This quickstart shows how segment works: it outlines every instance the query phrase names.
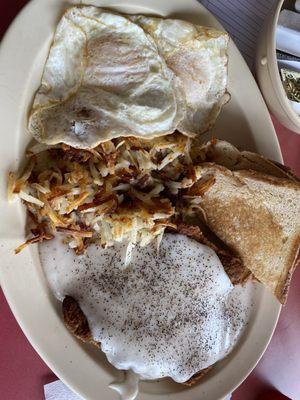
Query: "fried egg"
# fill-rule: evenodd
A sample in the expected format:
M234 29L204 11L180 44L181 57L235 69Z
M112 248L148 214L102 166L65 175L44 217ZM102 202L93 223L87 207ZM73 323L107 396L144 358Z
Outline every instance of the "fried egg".
M63 245L58 238L40 244L40 257L47 279L56 297L62 301L66 295L72 296L78 302L88 321L94 340L101 343L101 348L106 355L109 362L119 369L130 370L138 374L144 379L172 378L177 382L184 382L197 372L213 364L227 355L239 338L247 322L249 298L245 297L246 288L233 287L219 259L213 250L185 236L177 234L165 234L158 255L156 246L152 244L144 248L136 247L132 252L131 264L125 270L123 263L124 243L106 249L92 245L88 246L86 255L77 256Z
M29 130L38 141L48 144L65 143L75 147L86 148L94 147L100 143L119 136L132 136L148 139L172 133L176 130L191 136L205 132L213 125L221 107L229 97L226 92L227 72L227 57L226 53L228 38L226 33L207 28L200 27L184 21L138 16L121 15L90 6L70 8L63 16L57 28L45 66L41 84L35 96L29 120Z
M185 21L170 19L166 19L137 15L129 18L138 24L153 38L168 66L178 79L181 91L184 95L185 107L184 117L179 123L178 128L180 132L191 136L205 132L213 125L222 107L230 98L229 94L226 89L227 83L227 49L229 37L226 33L211 28L195 25Z
M148 138L173 132L181 119L183 113L173 80L174 76L157 50L157 46L149 35L140 27L123 16L110 13L95 7L71 7L63 16L57 28L44 71L41 85L35 97L28 128L38 140L47 144L55 144L61 142L77 147L86 148L93 147L104 141L120 136L134 136Z

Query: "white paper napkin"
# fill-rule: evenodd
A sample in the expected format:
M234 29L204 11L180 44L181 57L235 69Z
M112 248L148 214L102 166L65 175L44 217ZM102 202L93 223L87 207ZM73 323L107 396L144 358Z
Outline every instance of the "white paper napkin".
M84 400L83 398L74 393L63 383L59 380L58 380L44 386L44 388L45 400ZM222 400L230 400L231 398L231 394L230 394L225 398Z
M44 390L45 400L84 400L84 399L73 392L62 382L58 380L44 386Z

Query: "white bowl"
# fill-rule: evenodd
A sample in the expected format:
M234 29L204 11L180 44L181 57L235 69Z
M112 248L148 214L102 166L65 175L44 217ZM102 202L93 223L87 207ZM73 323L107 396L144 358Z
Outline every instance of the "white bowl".
M276 50L276 29L280 12L284 2L286 1L282 0L275 4L262 29L256 55L256 72L259 85L269 109L283 125L295 132L300 134L300 118L293 109L288 99L281 81L279 70L277 65Z

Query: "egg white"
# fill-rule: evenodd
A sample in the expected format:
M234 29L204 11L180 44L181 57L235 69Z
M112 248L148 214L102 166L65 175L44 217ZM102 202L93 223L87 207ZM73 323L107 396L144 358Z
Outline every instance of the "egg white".
M90 6L70 8L63 16L57 27L45 66L41 84L35 97L29 120L29 130L37 140L47 144L65 143L75 147L86 148L94 147L104 141L121 136L132 136L149 139L174 132L177 128L181 132L190 136L206 132L214 123L222 106L229 98L226 88L227 80L227 53L228 36L226 33L194 25L185 21L139 16L121 15Z
M190 135L200 134L205 132L212 127L222 107L230 98L226 88L227 84L227 49L229 37L227 33L210 28L194 25L185 21L142 16L133 16L129 18L141 26L155 41L168 66L176 76L181 92L184 96L185 104L184 118L179 122L178 129L182 133Z
M140 27L123 16L107 12L95 7L73 7L66 12L58 25L45 67L41 85L36 95L29 123L29 129L38 140L48 144L63 142L73 146L86 148L95 146L101 142L119 136L135 136L149 138L173 132L184 114L179 105L177 90L173 81L173 73L166 65L164 59L159 55L155 42Z

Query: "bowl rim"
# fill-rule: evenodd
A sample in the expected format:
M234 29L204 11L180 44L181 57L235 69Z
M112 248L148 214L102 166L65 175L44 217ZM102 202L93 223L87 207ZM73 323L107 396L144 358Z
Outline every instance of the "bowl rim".
M269 41L269 46L267 46L267 58L268 60L267 65L269 72L271 82L275 91L280 104L286 116L286 117L290 119L292 123L300 129L300 117L294 110L290 103L285 91L281 80L280 73L278 66L276 54L276 31L278 23L280 13L284 5L285 0L281 0L276 4L274 5L273 10L269 19L269 23L267 27L267 44Z

